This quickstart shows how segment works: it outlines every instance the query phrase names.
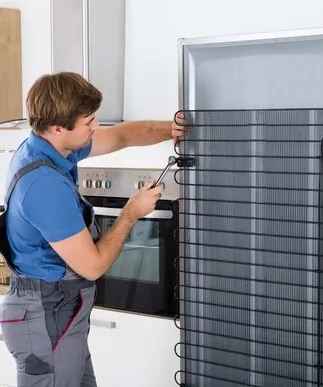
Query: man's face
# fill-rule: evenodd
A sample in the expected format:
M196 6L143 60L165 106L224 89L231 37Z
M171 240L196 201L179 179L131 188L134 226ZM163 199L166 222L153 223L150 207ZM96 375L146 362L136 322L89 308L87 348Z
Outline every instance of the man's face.
M70 131L66 130L64 134L64 147L68 150L74 150L79 149L85 147L89 144L92 137L94 133L99 126L95 117L95 114L91 114L90 116L78 118L75 124L74 129Z

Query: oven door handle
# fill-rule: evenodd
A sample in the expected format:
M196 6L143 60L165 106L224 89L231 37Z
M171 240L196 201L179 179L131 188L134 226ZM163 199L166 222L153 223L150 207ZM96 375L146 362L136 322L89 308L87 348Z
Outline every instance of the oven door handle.
M113 216L118 217L123 209L118 208L102 207L93 207L95 215L106 216ZM150 213L143 218L154 219L172 219L173 217L173 212L169 210L155 210Z

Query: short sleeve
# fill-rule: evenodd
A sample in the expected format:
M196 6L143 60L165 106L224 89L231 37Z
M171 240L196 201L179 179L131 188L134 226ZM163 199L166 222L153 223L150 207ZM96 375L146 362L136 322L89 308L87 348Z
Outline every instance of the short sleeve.
M76 158L76 162L78 162L88 157L92 149L92 139L89 144L85 147L75 151L74 152Z
M82 231L86 226L84 221L81 207L78 196L73 187L60 175L55 172L52 172L35 179L26 192L21 205L22 214L43 236L49 242L56 242L70 237Z

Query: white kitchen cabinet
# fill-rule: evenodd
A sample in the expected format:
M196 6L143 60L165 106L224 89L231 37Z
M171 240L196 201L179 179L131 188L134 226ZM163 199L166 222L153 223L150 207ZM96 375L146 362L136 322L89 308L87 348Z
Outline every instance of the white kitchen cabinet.
M73 71L81 74L98 88L103 93L103 101L96 115L100 122L120 122L123 118L124 82L125 40L125 0L93 0L89 1L69 0L51 0L52 68L52 72L67 71Z
M0 205L4 204L5 189L6 183L6 177L9 165L14 152L19 146L22 141L29 136L30 130L28 129L14 129L14 122L9 124L0 124L0 187ZM4 129L4 127L9 128L12 126L12 129Z
M159 318L107 310L94 309L92 315L91 331L89 337L89 344L96 376L98 387L116 387L130 385L134 387L172 387L177 386L174 380L174 373L179 370L179 359L174 352L174 346L179 340L179 330L175 327L174 322L170 319Z
M0 331L0 386L5 386L14 387L17 385L16 380L16 366L15 362L13 358L7 349L5 345L4 341L1 340L1 329Z

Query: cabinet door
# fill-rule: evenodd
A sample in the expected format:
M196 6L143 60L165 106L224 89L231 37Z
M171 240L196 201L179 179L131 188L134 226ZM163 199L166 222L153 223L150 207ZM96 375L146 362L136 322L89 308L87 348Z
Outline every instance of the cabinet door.
M95 309L92 318L92 325L89 340L93 363L97 379L98 386L108 385L112 387L127 385L134 387L175 387L174 374L180 368L179 360L174 353L174 346L179 340L179 332L172 320L118 312L105 311L97 313ZM108 327L103 326L106 322Z
M0 8L0 24L1 28L0 49L1 56L0 63L0 86L2 91L0 101L0 121L21 118L22 116L22 81L21 58L21 39L20 16L20 10Z
M3 385L11 387L15 387L17 385L16 376L16 364L13 357L12 356L7 349L1 335L1 330L0 333L0 386Z
M73 71L81 74L98 88L102 92L103 100L97 115L98 120L102 123L111 123L122 120L123 116L124 74L125 40L125 0L52 0L51 24L52 28L52 69L54 73L61 71Z
M123 120L124 80L125 40L125 0L90 0L88 6L88 29L88 79L103 93L103 100L100 108L96 117L102 122L111 122Z
M84 74L84 66L83 27L83 13L84 11L83 2L78 0L52 0L51 5L52 10L51 14L52 38L52 69L54 73L62 71L71 71L85 75Z

